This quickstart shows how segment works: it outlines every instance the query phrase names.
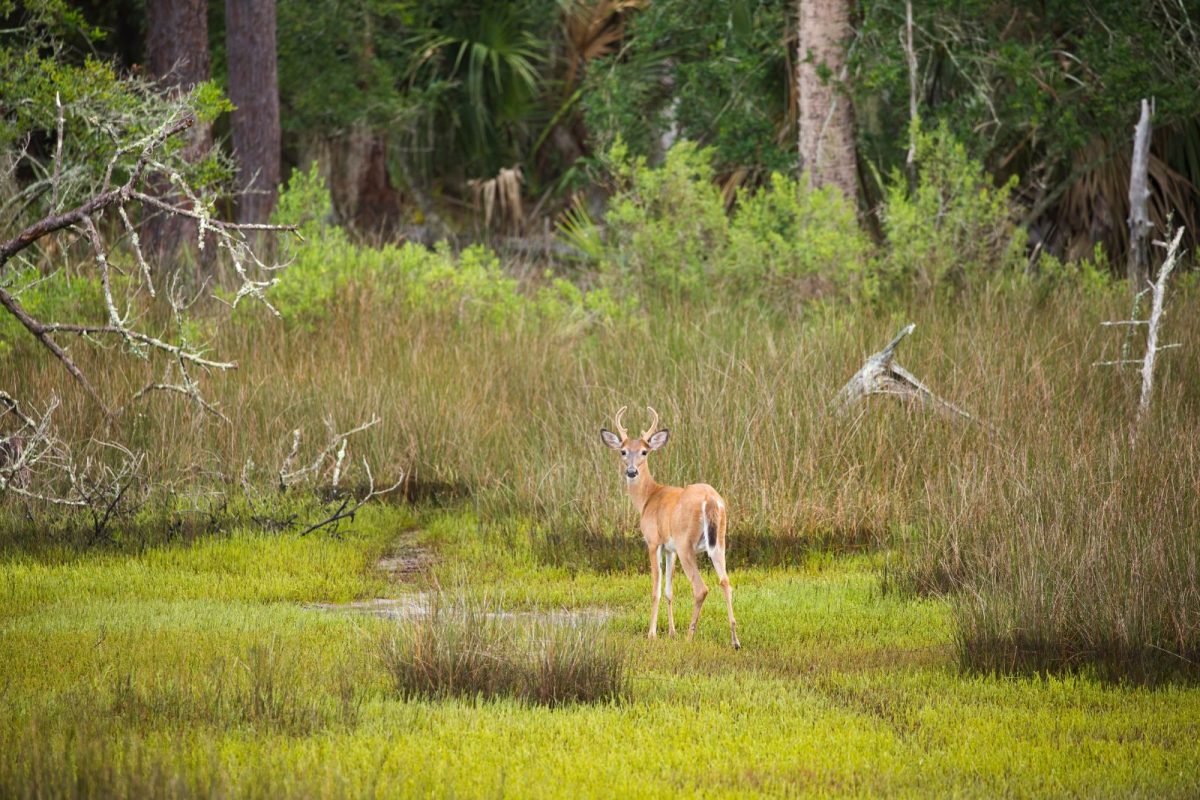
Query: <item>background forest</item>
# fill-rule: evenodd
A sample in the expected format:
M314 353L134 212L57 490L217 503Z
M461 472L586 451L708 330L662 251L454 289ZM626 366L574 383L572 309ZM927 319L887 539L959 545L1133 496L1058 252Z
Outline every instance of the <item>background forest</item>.
M611 795L613 786L718 795L875 794L1193 796L1200 791L1200 285L1200 9L1182 0L1009 3L876 0L426 0L111 0L0 0L0 708L0 795L13 796ZM714 484L730 504L730 557L743 652L732 654L713 593L695 642L646 642L647 554L612 457L596 434L626 404L635 430L653 404L672 438L651 463L660 482ZM872 392L855 395L851 379L866 361L887 368ZM887 359L869 361L912 322ZM664 755L663 719L678 746Z

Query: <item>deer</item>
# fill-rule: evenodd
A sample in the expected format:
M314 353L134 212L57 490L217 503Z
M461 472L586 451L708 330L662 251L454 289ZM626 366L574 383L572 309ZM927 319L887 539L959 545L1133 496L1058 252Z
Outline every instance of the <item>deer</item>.
M658 484L652 476L647 461L649 454L663 448L669 440L669 429L656 430L660 417L652 407L646 406L654 420L638 438L630 438L621 421L628 406L623 406L614 417L615 433L602 427L601 439L606 446L619 452L625 488L640 516L640 529L647 547L652 579L651 610L648 638L657 639L659 610L665 581L669 636L676 636L672 582L676 556L692 587L693 607L687 638L692 640L708 590L699 570L699 555L706 552L713 565L725 598L733 649L740 649L732 600L732 588L725 568L727 516L725 501L711 485L700 483L680 487Z

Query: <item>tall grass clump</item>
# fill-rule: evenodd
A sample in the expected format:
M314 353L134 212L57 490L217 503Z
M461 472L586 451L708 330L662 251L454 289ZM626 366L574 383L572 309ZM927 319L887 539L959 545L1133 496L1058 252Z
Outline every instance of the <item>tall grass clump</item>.
M994 329L1001 346L980 345L992 369L990 419L999 429L991 440L967 451L945 453L955 466L925 476L925 499L916 530L901 538L915 584L924 589L949 592L955 601L961 663L985 671L1045 672L1084 669L1108 678L1154 681L1176 677L1200 679L1200 434L1200 370L1193 354L1162 362L1150 416L1135 435L1131 428L1139 377L1133 373L1091 366L1120 348L1121 336L1099 331L1095 312L1083 312L1091 304L1077 294L1057 297L1051 330L1045 335ZM1171 336L1190 350L1200 346L1193 292L1184 291L1174 299Z
M599 622L575 617L523 619L507 614L486 600L436 592L416 617L400 624L382 640L382 659L400 694L406 698L512 698L529 703L554 707L578 703L605 703L629 698L629 655L607 636Z

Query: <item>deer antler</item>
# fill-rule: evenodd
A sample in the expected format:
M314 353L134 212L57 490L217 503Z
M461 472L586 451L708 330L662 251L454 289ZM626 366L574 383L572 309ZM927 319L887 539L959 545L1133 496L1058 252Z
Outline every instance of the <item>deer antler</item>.
M627 433L621 422L621 418L627 409L627 406L622 406L615 415L614 420L614 426L618 435L624 440L628 438Z
M653 407L647 406L648 411L653 415L653 420L651 424L641 435L641 439L648 441L650 437L656 430L659 420L659 416Z

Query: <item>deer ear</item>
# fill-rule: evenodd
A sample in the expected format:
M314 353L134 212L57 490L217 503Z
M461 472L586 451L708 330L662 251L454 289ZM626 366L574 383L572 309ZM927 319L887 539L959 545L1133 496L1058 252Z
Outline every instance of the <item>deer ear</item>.
M669 436L669 429L662 429L651 436L648 441L649 450L655 451L660 449L667 444Z
M601 429L600 433L603 443L610 448L618 450L621 448L621 439L614 433L605 429Z

